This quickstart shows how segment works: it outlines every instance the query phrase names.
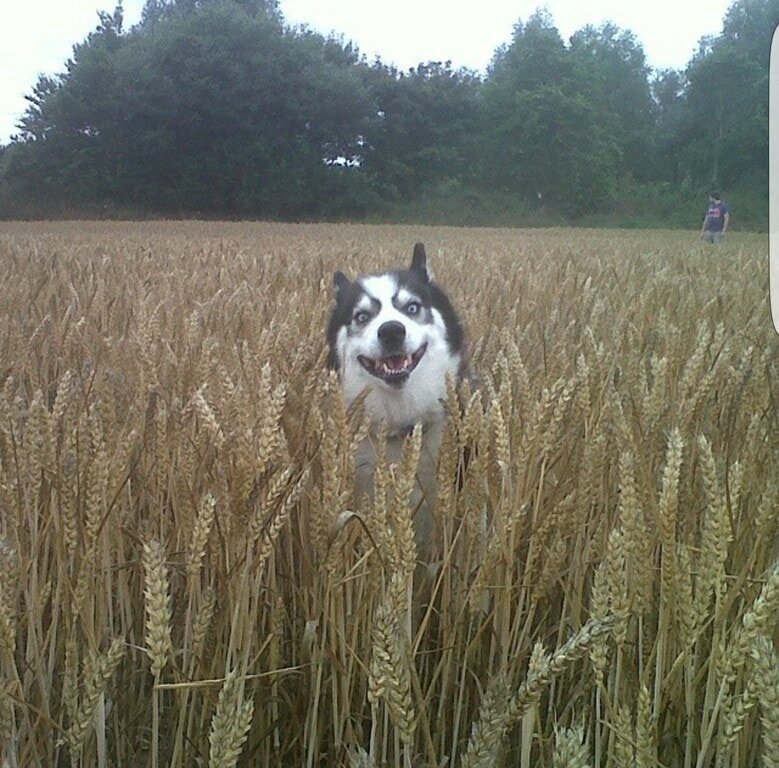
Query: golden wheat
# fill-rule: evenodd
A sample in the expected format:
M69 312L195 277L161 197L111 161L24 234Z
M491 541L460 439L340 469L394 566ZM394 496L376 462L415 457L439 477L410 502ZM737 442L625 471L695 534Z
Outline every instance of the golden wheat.
M202 765L312 768L422 766L555 766L705 768L779 764L776 628L779 608L778 341L770 325L765 287L766 237L737 233L717 252L681 233L182 222L112 223L0 223L0 360L0 764L25 767ZM336 376L325 369L324 333L333 271L372 272L406 263L410 243L424 239L436 274L464 316L475 377L458 387L449 382L434 504L435 536L425 552L417 551L411 523L419 433L390 461L383 436L372 434L378 458L371 498L355 495L356 449L369 436L362 398L346 410Z
M584 740L583 727L561 729L556 733L555 744L555 751L552 764L554 768L589 768L590 764L587 746Z
M146 622L146 633L147 653L151 662L151 671L154 678L158 679L163 669L167 664L172 651L171 630L170 631L171 610L167 571L164 560L164 548L157 540L151 540L144 543L143 556L145 576Z

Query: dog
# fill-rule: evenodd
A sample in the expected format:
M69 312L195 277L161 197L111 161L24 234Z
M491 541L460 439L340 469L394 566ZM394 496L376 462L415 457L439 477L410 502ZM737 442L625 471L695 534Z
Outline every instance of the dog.
M420 424L422 431L422 446L417 475L417 487L412 497L415 533L418 548L429 546L433 530L432 508L436 493L436 460L446 418L445 403L448 376L456 383L468 375L469 367L463 325L446 294L433 280L428 268L424 244L416 243L409 268L361 276L351 281L341 270L334 273L335 305L326 330L329 352L328 365L338 373L347 408L366 389L365 409L371 428L368 437L358 449L356 459L357 496L371 494L376 460L375 440L383 423L387 436L387 457L390 462L399 462L405 438Z

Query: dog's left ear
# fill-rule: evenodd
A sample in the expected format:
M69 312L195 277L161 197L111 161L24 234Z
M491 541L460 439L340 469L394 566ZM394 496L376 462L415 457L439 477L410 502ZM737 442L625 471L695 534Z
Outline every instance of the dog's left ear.
M349 280L346 276L342 271L336 271L333 276L333 282L337 296L339 295L351 284Z
M430 282L431 276L428 270L426 254L424 245L420 242L417 242L414 247L410 270L420 276L424 282Z

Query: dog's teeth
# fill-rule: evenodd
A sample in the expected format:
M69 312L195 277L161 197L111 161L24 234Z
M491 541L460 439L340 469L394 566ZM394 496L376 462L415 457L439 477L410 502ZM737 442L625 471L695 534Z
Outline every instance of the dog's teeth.
M424 347L416 352L404 356L394 355L376 359L360 356L359 360L365 368L377 376L384 377L390 379L396 379L407 375L414 370L421 356L420 352L424 353Z

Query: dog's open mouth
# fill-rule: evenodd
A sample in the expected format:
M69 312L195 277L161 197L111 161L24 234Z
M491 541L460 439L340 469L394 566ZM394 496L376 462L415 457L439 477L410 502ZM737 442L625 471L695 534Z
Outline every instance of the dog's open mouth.
M410 374L417 366L427 350L427 343L425 343L415 352L408 355L395 355L374 359L359 354L358 359L361 365L370 373L388 383L397 384L404 382Z

